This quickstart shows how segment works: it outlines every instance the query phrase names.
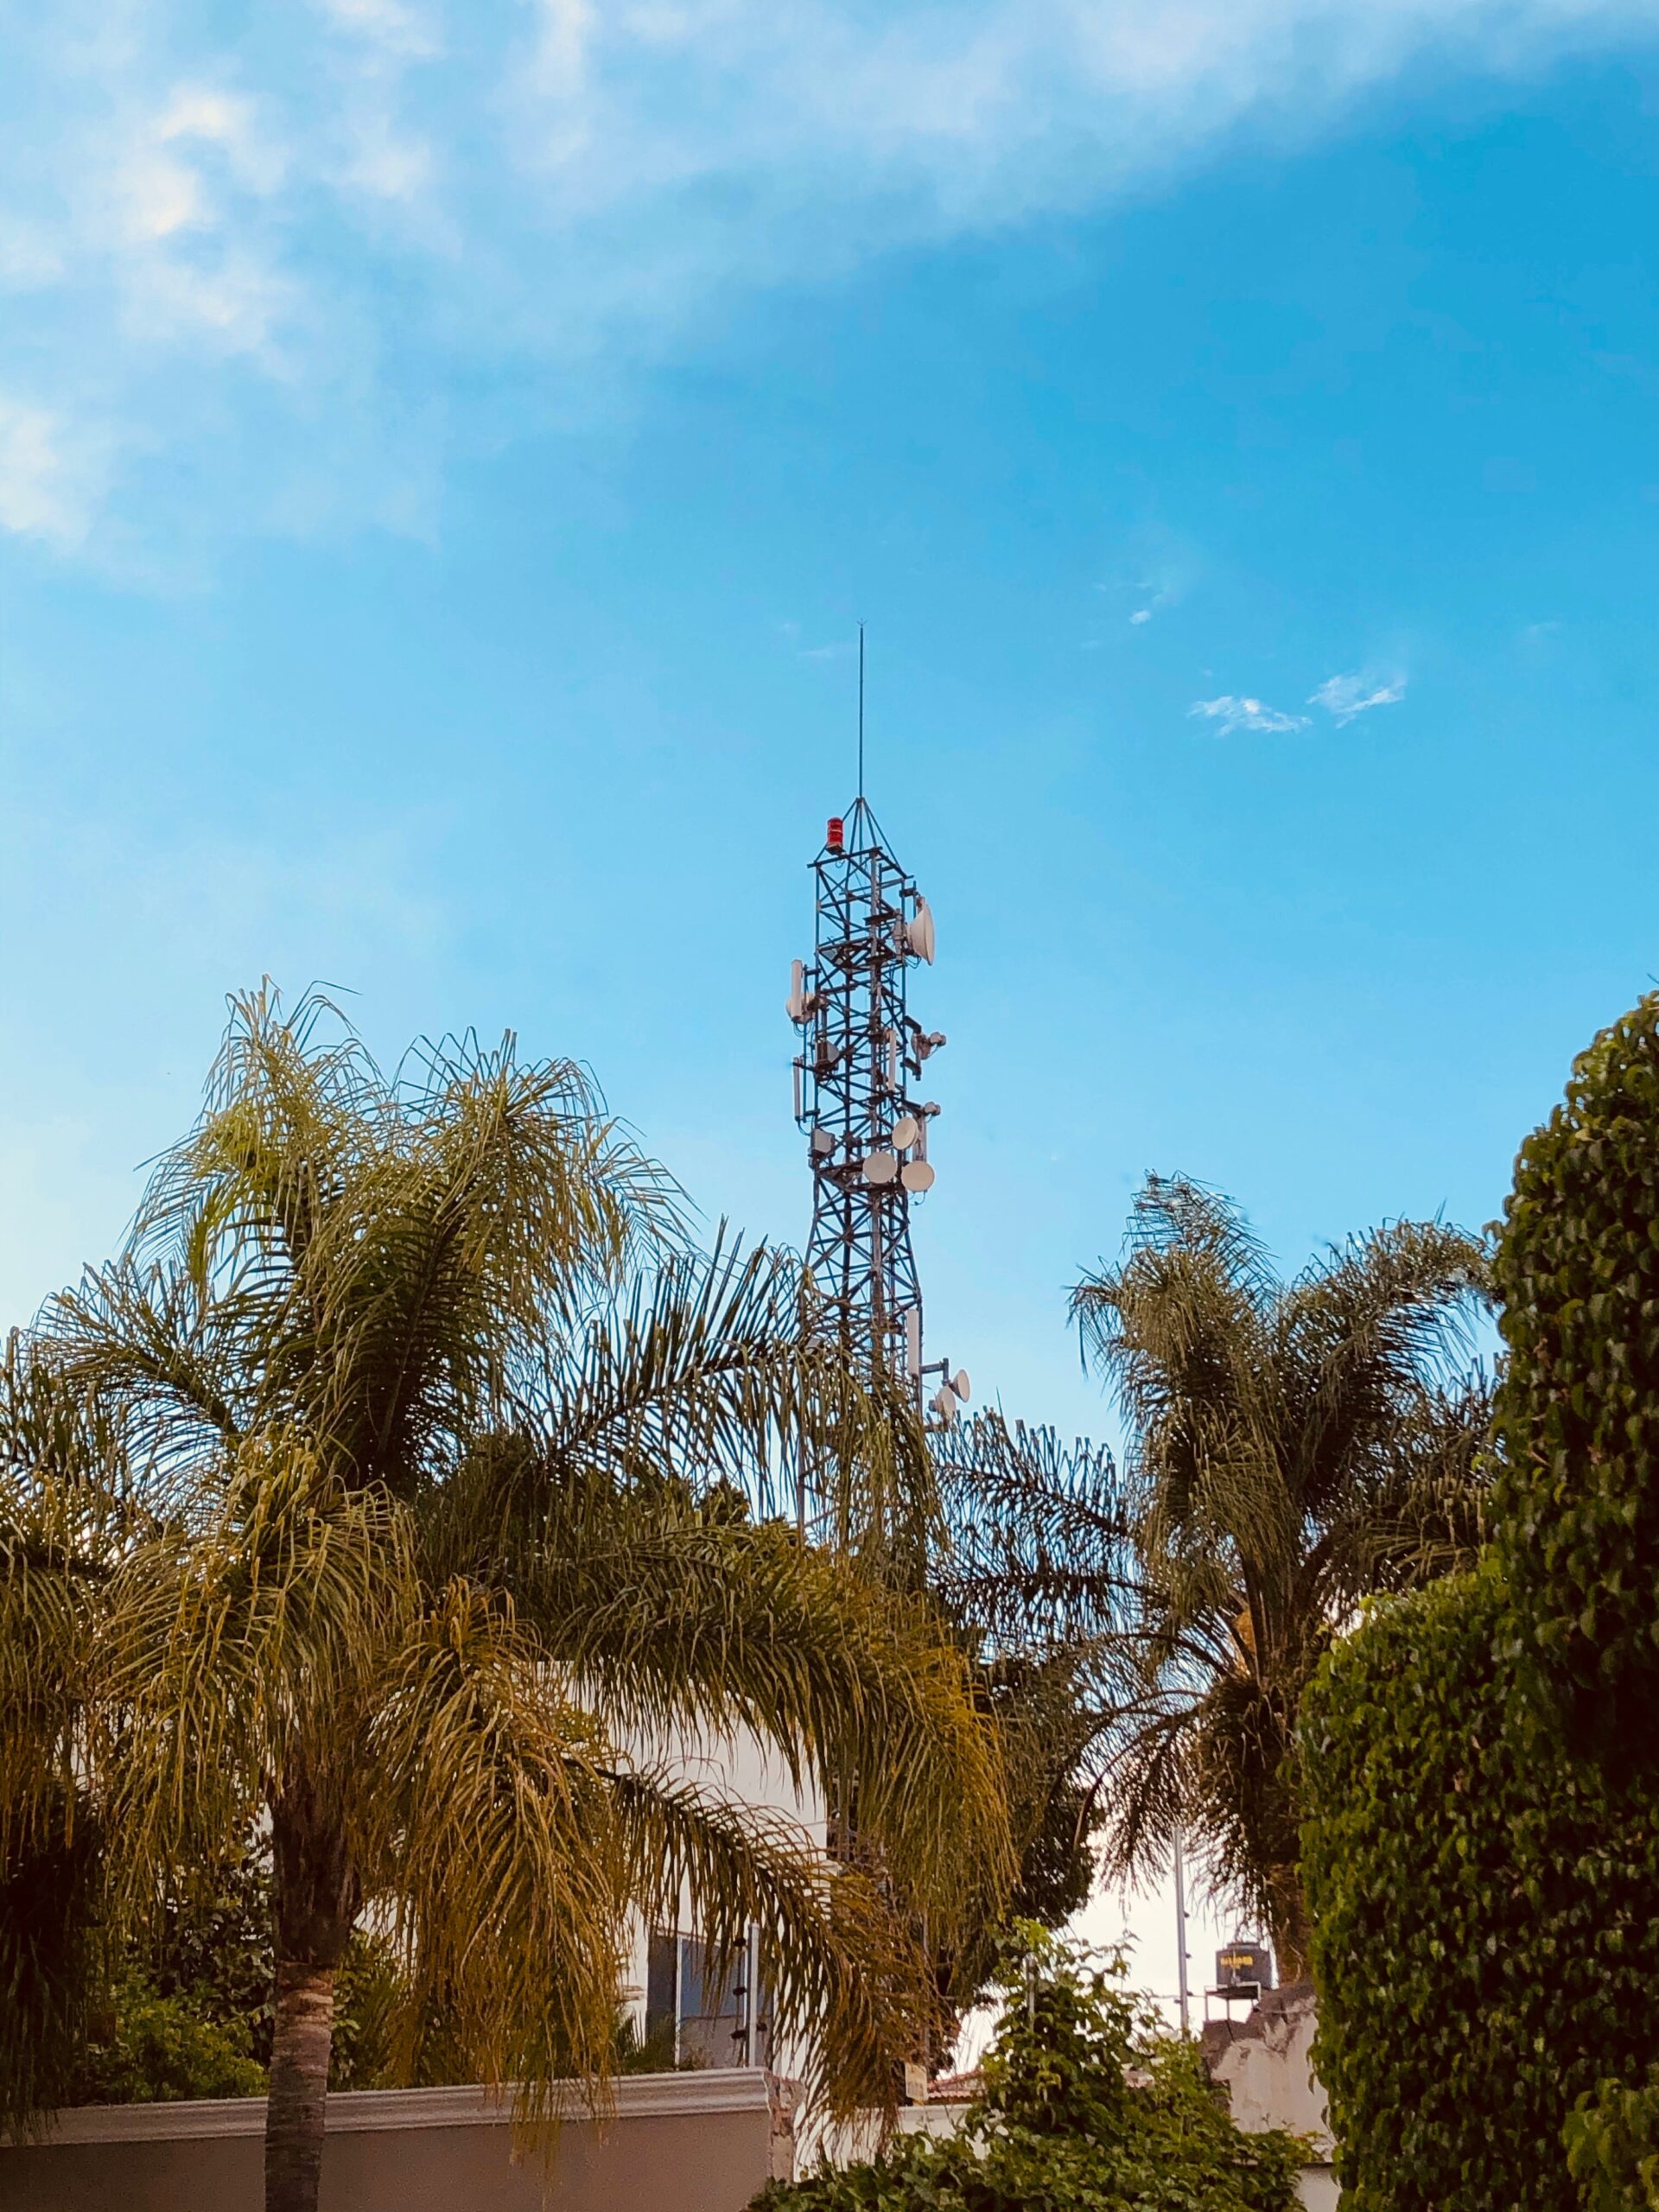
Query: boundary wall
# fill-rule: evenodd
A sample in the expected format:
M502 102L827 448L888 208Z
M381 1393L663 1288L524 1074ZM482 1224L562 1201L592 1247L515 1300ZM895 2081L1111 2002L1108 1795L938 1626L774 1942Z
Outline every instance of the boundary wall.
M509 2107L478 2087L338 2094L328 2099L320 2212L740 2212L768 2178L793 2172L793 2087L757 2069L620 2077L608 2117L596 2122L574 2106L560 2131L550 2171L539 2152L515 2145ZM264 2098L75 2108L55 2115L41 2140L0 2146L0 2207L6 2212L262 2212Z

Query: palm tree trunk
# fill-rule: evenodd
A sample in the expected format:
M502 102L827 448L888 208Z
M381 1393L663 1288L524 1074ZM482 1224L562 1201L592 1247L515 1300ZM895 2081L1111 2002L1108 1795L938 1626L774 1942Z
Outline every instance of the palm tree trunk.
M271 1803L274 1926L276 1955L276 2007L265 2137L265 2212L316 2212L322 2157L337 1966L351 1935L362 1895L337 1808L327 1792L317 1789L302 1759L296 1757Z
M1294 1862L1269 1869L1268 1882L1270 1929L1277 1980L1281 1986L1310 1979L1308 1955L1310 1929L1300 1866Z
M315 2212L320 2183L334 2000L335 1968L282 1960L276 1968L276 2008L265 2136L265 2212Z

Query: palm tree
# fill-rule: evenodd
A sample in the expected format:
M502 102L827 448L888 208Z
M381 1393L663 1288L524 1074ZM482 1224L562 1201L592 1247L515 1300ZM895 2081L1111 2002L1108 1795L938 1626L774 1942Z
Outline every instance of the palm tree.
M123 1547L102 1595L89 1668L88 1770L98 1777L111 1916L140 1916L162 1870L214 1863L263 1823L271 1847L277 1991L266 2145L268 2212L310 2212L316 2202L336 1964L364 1919L397 1941L412 1986L405 2063L434 2021L476 2079L517 2085L522 2117L551 2125L561 2075L602 2082L611 2062L623 1934L630 1911L676 1914L683 1893L716 1951L758 1921L779 2023L813 2028L821 2089L840 2104L880 2099L914 2032L925 1968L893 1897L948 1927L964 1899L1001 1880L1007 1850L998 1764L960 1660L882 1562L907 1520L930 1512L923 1440L822 1348L797 1271L764 1252L690 1249L673 1188L607 1116L581 1071L461 1043L422 1051L386 1079L353 1034L319 1042L330 1008L310 997L289 1017L269 990L237 1003L197 1129L160 1162L121 1257L45 1309L36 1356L118 1426L144 1528ZM741 1731L772 1744L798 1783L853 1792L883 1878L831 1872L798 1829L686 1781L669 1754L683 1734ZM855 1541L830 1555L764 1511L809 1461Z
M1111 1454L1084 1441L1065 1443L1052 1428L1009 1421L995 1409L937 1433L932 1440L944 1532L931 1558L931 1585L978 1670L982 1700L998 1726L1018 1872L1014 1887L941 1963L951 2012L957 2015L988 1999L1015 1921L1062 1927L1087 1901L1096 1872L1094 1836L1101 1821L1092 1757L1102 1726L1097 1699L1116 1646L1118 1609L1132 1585L1124 1576L1128 1527Z
M1084 1633L1096 1662L1099 1731L1093 1756L1104 1803L1106 1869L1128 1879L1164 1865L1178 1831L1191 1836L1218 1887L1268 1924L1283 1978L1306 1976L1307 1924L1298 1863L1299 1805L1294 1745L1300 1696L1327 1642L1370 1592L1404 1586L1466 1562L1480 1541L1487 1395L1479 1371L1466 1372L1471 1322L1489 1294L1485 1244L1442 1223L1395 1222L1351 1239L1290 1281L1280 1281L1236 1206L1191 1180L1153 1177L1137 1197L1125 1259L1084 1277L1071 1297L1086 1352L1117 1395L1131 1431L1127 1477L1052 1495L1043 1542L1066 1541L1064 1574L1037 1578L1071 1634Z
M118 1441L85 1402L62 1389L14 1331L0 1360L0 2126L17 2126L60 2098L79 2054L96 1970L99 1826L87 1776L85 1688L99 1600L122 1531L124 1485Z

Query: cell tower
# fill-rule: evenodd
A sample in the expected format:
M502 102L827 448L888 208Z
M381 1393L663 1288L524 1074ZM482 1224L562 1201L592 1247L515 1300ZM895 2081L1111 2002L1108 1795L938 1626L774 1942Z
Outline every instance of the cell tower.
M930 1128L941 1109L918 1095L925 1064L946 1041L942 1033L925 1033L907 1010L907 978L912 964L934 960L934 921L927 902L891 851L862 791L862 638L860 634L860 792L848 816L830 818L824 845L815 861L817 926L813 959L793 963L788 1011L802 1036L794 1069L796 1119L806 1137L815 1198L806 1256L814 1283L849 1359L868 1373L880 1370L906 1382L934 1422L948 1425L968 1395L968 1376L924 1358L922 1300L911 1236L911 1203L932 1187L936 1173L928 1158ZM940 1386L924 1408L925 1382L934 1376Z

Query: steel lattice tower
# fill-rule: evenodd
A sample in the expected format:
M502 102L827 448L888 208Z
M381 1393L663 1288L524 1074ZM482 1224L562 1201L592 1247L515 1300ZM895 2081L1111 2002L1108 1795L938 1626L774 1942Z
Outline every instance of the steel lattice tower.
M812 961L796 963L788 1010L802 1036L795 1066L795 1117L807 1137L815 1197L806 1261L848 1357L868 1372L879 1367L908 1383L920 1408L925 1376L948 1376L946 1363L923 1361L921 1295L911 1236L910 1205L935 1179L927 1157L930 1127L940 1108L918 1096L925 1062L946 1039L924 1031L907 1009L907 980L911 965L933 957L933 921L926 902L891 851L861 792L846 818L833 817L816 861L816 943ZM936 1419L954 1418L957 1396L947 1378L931 1404Z

